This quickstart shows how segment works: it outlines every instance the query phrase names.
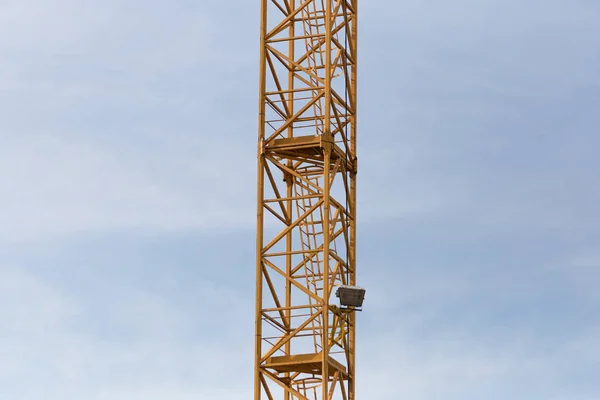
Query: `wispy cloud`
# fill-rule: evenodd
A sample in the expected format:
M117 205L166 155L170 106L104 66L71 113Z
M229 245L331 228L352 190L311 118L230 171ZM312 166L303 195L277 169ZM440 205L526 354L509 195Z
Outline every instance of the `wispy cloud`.
M16 395L24 399L72 399L84 397L93 399L122 398L150 395L151 400L167 394L184 398L203 397L220 394L236 396L242 394L242 384L252 379L247 366L235 365L233 360L248 349L249 340L234 340L226 335L215 335L213 324L233 308L230 317L239 319L235 310L242 303L225 287L208 285L199 281L198 289L201 293L198 306L193 312L181 311L167 299L143 290L121 286L119 282L101 281L96 285L106 295L98 308L88 302L94 298L71 295L46 281L17 269L1 268L0 273L0 291L4 304L13 304L0 310L2 322L0 349L4 362L0 370L1 394L8 399ZM228 375L238 370L249 376L235 384L228 383ZM227 295L227 301L215 306L214 295ZM228 320L219 322L221 327L229 325Z
M236 132L247 117L235 123L222 109L222 103L232 88L225 78L221 85L210 76L234 59L216 41L222 31L203 7L150 3L143 7L129 2L113 1L90 7L63 0L60 5L46 2L5 4L3 15L6 20L0 48L6 57L0 101L6 116L0 124L2 142L0 169L7 172L0 176L2 213L0 235L11 240L59 234L80 233L121 229L171 231L175 229L199 229L251 224L252 207L235 199L241 194L255 190L248 180L240 180L239 165L253 165L254 152L243 149L253 147L255 134L248 135L237 144Z
M4 138L5 145L0 151L0 170L11 171L0 178L3 213L0 234L7 240L18 240L46 235L83 234L97 231L150 229L161 231L185 230L250 224L249 217L243 214L251 207L235 201L230 179L235 179L235 168L218 168L219 151L235 154L236 148L232 146L202 144L197 140L154 140L149 137L141 147L115 147L82 138L48 134L44 135L31 135ZM139 135L137 139L144 140L144 135ZM243 157L252 163L251 157Z

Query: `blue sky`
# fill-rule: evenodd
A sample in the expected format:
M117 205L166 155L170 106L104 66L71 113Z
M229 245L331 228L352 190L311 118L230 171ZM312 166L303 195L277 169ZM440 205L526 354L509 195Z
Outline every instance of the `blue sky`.
M255 174L258 56L258 1L118 1L33 0L0 2L0 319L0 398L25 400L236 399L250 399L252 382ZM359 398L430 400L446 399L600 400L600 291L600 161L596 155L600 146L600 2L580 0L400 1L361 1L360 40L359 207L359 282L369 290L364 312L359 316Z

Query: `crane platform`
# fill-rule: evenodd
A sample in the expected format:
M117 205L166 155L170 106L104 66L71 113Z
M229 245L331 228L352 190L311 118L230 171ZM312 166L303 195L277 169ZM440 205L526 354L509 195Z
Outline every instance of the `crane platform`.
M322 353L314 353L312 354L304 354L284 356L274 356L269 358L263 366L263 367L275 370L280 373L290 372L309 373L309 374L322 375ZM333 377L338 371L343 379L347 379L347 372L346 367L336 360L329 356L329 361L328 376Z

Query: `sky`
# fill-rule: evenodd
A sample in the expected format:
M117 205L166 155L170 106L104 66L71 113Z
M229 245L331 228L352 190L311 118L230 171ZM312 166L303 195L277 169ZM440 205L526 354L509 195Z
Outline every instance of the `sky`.
M0 400L250 399L252 391L255 191L259 1L119 0L84 2L72 0L0 0ZM600 400L600 183L600 110L600 2L589 0L404 0L395 2L372 0L359 3L359 189L358 279L368 292L358 329L357 399Z

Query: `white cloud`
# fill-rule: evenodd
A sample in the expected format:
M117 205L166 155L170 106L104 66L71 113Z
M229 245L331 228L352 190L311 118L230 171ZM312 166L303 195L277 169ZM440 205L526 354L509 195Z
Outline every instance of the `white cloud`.
M131 288L119 288L119 282L101 282L109 302L102 308L103 314L90 315L86 304L90 299L83 295L75 296L46 281L23 270L0 268L0 300L11 307L0 307L0 353L3 361L0 367L0 396L4 398L65 400L76 399L117 399L142 398L157 399L166 397L189 398L243 398L242 390L251 380L251 365L239 365L240 354L252 354L246 345L252 340L228 342L203 333L202 324L210 325L223 316L221 307L209 306L211 292L202 297L204 307L199 309L192 315L177 309L169 300L148 292ZM127 339L116 340L98 333L81 331L81 318L93 319L107 325L101 331L134 335ZM181 333L204 318L200 323L199 335L186 339ZM239 307L240 299L227 293L234 309ZM236 373L248 375L232 383L230 376ZM239 317L232 311L231 318ZM217 287L218 292L228 292Z
M161 231L196 229L246 224L244 205L234 200L239 187L227 179L237 180L234 169L219 163L219 154L211 154L218 146L205 150L199 149L196 157L189 154L190 143L183 141L168 149L170 157L179 150L184 156L179 158L161 157L159 149L131 153L78 138L63 138L47 135L31 135L24 137L3 137L5 145L0 150L0 171L11 171L0 176L0 199L1 213L0 236L5 240L18 240L48 235L92 232L96 231L152 229Z
M134 2L115 0L91 5L69 0L54 2L40 0L33 2L6 2L1 5L0 54L6 61L0 71L0 104L6 115L0 123L0 240L10 241L103 231L128 230L163 231L209 229L253 225L253 206L239 200L255 188L238 170L240 165L254 166L254 133L249 133L250 145L234 143L224 136L224 130L236 130L214 102L230 84L219 85L210 75L233 59L214 40L223 30L208 13L208 5L188 5L159 2Z
M484 334L485 328L469 329L458 322L442 332L437 332L434 324L425 332L417 333L411 323L411 318L405 319L402 313L397 317L395 324L367 337L360 334L358 383L360 396L368 396L376 390L378 398L388 400L407 397L417 400L433 400L442 397L453 400L471 396L496 400L505 399L507 395L520 399L547 399L562 393L571 393L572 398L585 398L585 393L592 393L596 387L594 381L586 380L587 370L600 361L600 347L595 343L597 328L579 332L575 338L546 347L543 336L527 334L519 330ZM393 318L388 315L381 318ZM579 381L573 377L581 377Z

